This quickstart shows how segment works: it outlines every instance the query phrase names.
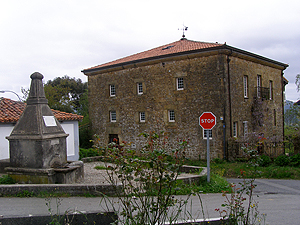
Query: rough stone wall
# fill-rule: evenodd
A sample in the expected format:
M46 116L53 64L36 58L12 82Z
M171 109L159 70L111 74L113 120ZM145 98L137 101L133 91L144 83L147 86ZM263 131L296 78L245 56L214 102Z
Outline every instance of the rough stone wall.
M263 134L264 137L271 141L276 140L283 140L283 110L282 106L283 102L282 95L282 79L281 70L257 63L237 58L232 57L230 63L231 86L232 112L232 123L237 122L238 126L238 138L244 135L243 122L248 120L248 133L255 132ZM272 99L267 99L260 98L257 102L259 103L255 106L254 100L257 96L257 75L261 75L261 87L269 88L269 82L272 81ZM243 91L243 80L245 75L248 76L248 98L244 98ZM256 107L256 117L252 114L253 107ZM257 120L261 120L262 123L260 127Z
M145 143L145 139L137 136L141 133L161 130L165 131L171 146L179 139L189 139L190 146L187 156L193 159L206 159L206 139L203 139L203 131L199 124L199 116L204 112L213 112L217 118L217 123L213 130L213 138L210 142L211 158L223 158L223 142L224 138L223 127L223 121L226 126L226 141L232 134L229 119L230 113L229 94L228 87L227 55L219 54L190 59L184 59L131 68L89 76L89 90L90 116L94 132L100 136L101 145L107 145L109 138L109 134L118 134L120 141L132 142L139 150ZM276 69L233 57L231 57L230 66L230 82L231 110L232 123L238 121L238 136L242 135L243 121L251 121L251 109L255 90L257 73L262 75L262 86L266 86L269 80L273 80L273 101L265 101L268 106L270 114L274 109L278 109L276 116L276 126L266 128L271 132L282 135L282 111L280 107L282 103L281 88L281 71ZM249 75L249 98L245 99L243 95L243 75ZM177 77L183 77L184 85L184 90L176 90L176 81ZM168 110L175 110L175 122L168 122ZM109 85L116 85L116 97L110 97ZM138 82L143 82L143 94L138 96L137 87ZM110 113L113 109L117 116L116 122L110 122ZM139 112L145 112L145 122L139 122ZM222 116L225 120L221 121Z

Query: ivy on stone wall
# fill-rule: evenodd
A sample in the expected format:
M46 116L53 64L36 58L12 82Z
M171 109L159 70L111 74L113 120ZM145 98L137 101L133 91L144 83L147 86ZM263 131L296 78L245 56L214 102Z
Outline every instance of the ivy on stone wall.
M252 118L251 122L252 126L254 132L259 130L259 127L263 126L265 117L266 107L264 103L261 98L254 98L254 100L251 109L251 114Z

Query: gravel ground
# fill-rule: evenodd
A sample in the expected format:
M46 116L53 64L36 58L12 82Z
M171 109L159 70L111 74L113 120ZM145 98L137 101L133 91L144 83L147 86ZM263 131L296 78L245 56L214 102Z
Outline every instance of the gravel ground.
M79 183L90 184L110 184L107 179L108 179L107 171L105 170L99 170L95 169L95 166L105 166L105 163L100 161L94 161L96 162L92 162L84 163L84 181L83 181ZM185 173L181 173L178 177L180 179L185 178L189 178L193 179L193 177L198 177L199 175ZM203 168L203 171L201 172L201 176L202 175L206 174L206 168Z
M84 181L80 182L86 184L109 184L109 182L107 180L107 174L106 170L98 170L94 168L97 166L102 166L106 165L102 162L98 161L96 162L92 162L84 163Z

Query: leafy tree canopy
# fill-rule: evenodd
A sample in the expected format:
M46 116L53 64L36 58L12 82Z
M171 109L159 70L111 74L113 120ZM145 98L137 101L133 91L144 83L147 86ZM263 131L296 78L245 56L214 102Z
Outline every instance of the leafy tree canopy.
M300 109L299 105L295 104L292 102L286 102L284 116L284 121L286 126L291 126L298 125L299 127L300 110Z
M295 83L297 87L297 92L299 92L300 88L300 74L298 74L296 75L296 79Z
M88 114L87 108L88 106L87 94L87 90L88 84L80 79L71 78L67 75L63 77L58 77L52 80L47 81L47 82L44 86L45 93L50 108L66 112L79 114L84 115Z
M295 126L299 127L300 123L299 118L300 120L300 106L296 103L287 100L285 103L284 120L285 126L287 127L291 127ZM297 92L299 92L300 90L300 74L297 74L295 84L296 84Z

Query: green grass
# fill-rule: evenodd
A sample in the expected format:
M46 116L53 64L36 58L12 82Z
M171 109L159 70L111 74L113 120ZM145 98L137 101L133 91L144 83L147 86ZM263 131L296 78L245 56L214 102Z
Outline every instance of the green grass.
M205 176L201 177L199 182L189 185L191 184L186 184L181 181L178 181L178 186L176 193L178 195L186 195L192 193L200 193L198 192L205 193L219 193L223 191L227 191L230 192L229 184L226 179L216 174L211 173L210 183L207 182L207 176Z
M181 180L177 180L176 185L172 187L172 194L170 195L188 195L194 193L219 193L223 191L227 191L229 192L232 190L229 188L229 184L226 179L217 175L213 174L211 174L211 176L210 183L207 182L207 176L204 176L200 178L199 182L194 183L190 184L185 183ZM147 191L147 194L151 195L155 195L154 196L158 194L157 190L153 189ZM167 190L163 189L162 192L167 192Z
M109 169L105 166L99 165L97 166L95 166L94 169L101 170L105 170Z
M287 166L285 167L273 166L269 166L271 167L262 168L258 168L259 176L259 178L266 178L283 179L293 179L300 180L300 168L291 167Z
M255 167L246 162L230 162L222 161L217 163L213 161L211 163L211 172L219 176L227 178L239 178L241 174L241 171L245 171L246 177L249 178L255 176L256 178L289 179L293 179L300 180L300 167L282 166L284 167L277 166L273 163L267 167ZM189 164L191 165L206 166L206 161L196 161Z

